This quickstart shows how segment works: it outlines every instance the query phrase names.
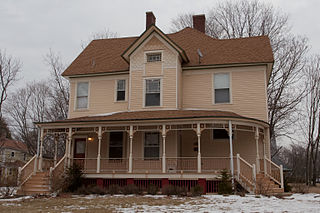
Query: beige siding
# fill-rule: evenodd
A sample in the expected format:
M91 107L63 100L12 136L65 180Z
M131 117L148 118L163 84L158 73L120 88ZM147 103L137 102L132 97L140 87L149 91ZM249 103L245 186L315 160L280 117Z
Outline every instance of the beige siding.
M90 115L107 113L112 112L126 111L128 108L128 101L120 102L116 102L115 99L116 80L122 79L126 79L128 84L128 75L115 75L113 76L103 76L91 77L72 79L70 81L70 107L69 116L70 118ZM85 82L89 82L89 108L85 110L79 110L75 109L76 99L75 101L76 95L76 88L77 82ZM128 97L128 85L126 92Z
M254 118L267 121L266 89L265 78L265 67L262 66L258 67L229 68L206 70L184 71L183 76L183 108L195 108L210 109L231 111L239 114L243 116ZM229 72L231 80L231 104L213 104L213 74L220 72Z
M173 109L177 108L177 84L176 86L177 78L177 54L170 49L158 38L154 36L148 41L139 48L134 53L130 58L130 77L131 85L130 102L129 106L130 110L138 110L151 109L144 106L144 80L147 78L151 78L153 77L160 78L162 82L162 102L161 100L162 106L158 107L152 107L152 109L163 109L167 108ZM154 50L162 52L162 62L151 62L147 63L145 59L145 54L149 51L156 51Z

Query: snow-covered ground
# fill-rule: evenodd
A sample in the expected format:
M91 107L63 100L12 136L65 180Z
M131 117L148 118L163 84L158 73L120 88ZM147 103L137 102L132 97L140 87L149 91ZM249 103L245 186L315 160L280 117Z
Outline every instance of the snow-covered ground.
M0 199L0 212L8 210L11 212L17 212L22 209L26 212L31 212L35 209L41 209L47 212L78 212L99 212L103 211L122 212L181 212L185 213L190 212L305 212L309 213L316 212L320 212L320 194L294 194L290 196L282 198L247 195L244 197L233 195L229 196L213 195L207 195L200 197L169 197L160 195L154 196L116 195L112 196L108 195L102 196L91 195L85 196L74 196L63 198L59 197L43 198L21 197L23 198ZM29 202L25 202L26 198Z

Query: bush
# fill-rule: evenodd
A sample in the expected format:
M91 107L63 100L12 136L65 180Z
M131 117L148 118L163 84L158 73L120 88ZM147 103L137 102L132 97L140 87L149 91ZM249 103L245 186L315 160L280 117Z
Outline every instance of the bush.
M66 192L75 192L80 186L81 188L82 182L82 174L83 176L82 170L80 166L76 164L74 164L74 165L67 169L65 179L64 181L65 185L63 188L63 191Z
M124 195L133 194L142 194L142 190L137 187L137 186L133 184L129 184L123 187L122 188L122 192Z
M98 186L97 185L93 185L85 186L83 185L77 189L76 192L77 194L81 194L85 195L94 194L102 195L106 194L105 190L104 190Z
M117 185L110 185L107 191L108 194L112 195L116 194L120 194L120 187Z
M292 184L292 192L297 193L299 193L304 194L309 192L309 186L308 186L303 183L294 183L296 184Z
M225 169L221 171L220 181L221 181L218 186L218 194L232 194L232 185L230 180L231 176L229 175L227 170Z
M159 188L155 185L154 184L150 184L147 189L147 193L152 195L156 195L159 190Z
M172 195L185 196L187 195L187 189L183 187L175 186L171 185L167 185L162 188L162 194L164 194L170 196Z
M194 186L196 187L191 188L191 195L194 196L201 196L202 195L204 191L202 186L198 185Z

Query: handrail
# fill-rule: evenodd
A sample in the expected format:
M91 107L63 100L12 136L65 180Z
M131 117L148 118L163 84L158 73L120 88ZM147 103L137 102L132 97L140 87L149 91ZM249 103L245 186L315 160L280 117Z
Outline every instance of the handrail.
M49 183L50 187L50 191L52 186L53 180L53 178L57 177L56 176L55 172L56 173L57 170L59 172L60 167L61 169L61 165L63 165L62 169L63 167L64 169L64 163L66 156L65 154L54 167L50 167L49 175L50 179L49 177L50 185Z
M30 166L32 162L37 160L37 155L35 155L21 168L20 166L18 169L18 184L20 188L26 181L30 179L32 175L35 171L35 163L30 169ZM29 171L26 171L29 173L23 174L23 173L29 166ZM24 180L21 180L22 179Z
M269 178L270 178L275 182L281 186L282 189L283 187L283 171L282 166L279 166L273 162L269 159L265 157L266 162L270 164L268 168L268 165L266 169L265 168L266 174ZM276 174L275 174L272 172L276 170L278 170L278 172L276 172L280 174ZM274 168L276 169L272 169L272 165ZM277 177L278 176L280 177Z
M237 154L237 173L236 177L239 183L247 190L252 193L254 193L255 189L256 185L255 187L256 175L255 166L254 164L252 165L242 158L241 158L239 154ZM247 186L249 185L250 187ZM242 167L241 165L242 163Z

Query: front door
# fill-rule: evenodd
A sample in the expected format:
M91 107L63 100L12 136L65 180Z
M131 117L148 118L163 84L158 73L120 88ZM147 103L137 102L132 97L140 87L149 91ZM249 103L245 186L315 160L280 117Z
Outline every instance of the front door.
M78 165L83 169L84 168L85 152L86 142L86 138L76 138L74 141L74 163Z

